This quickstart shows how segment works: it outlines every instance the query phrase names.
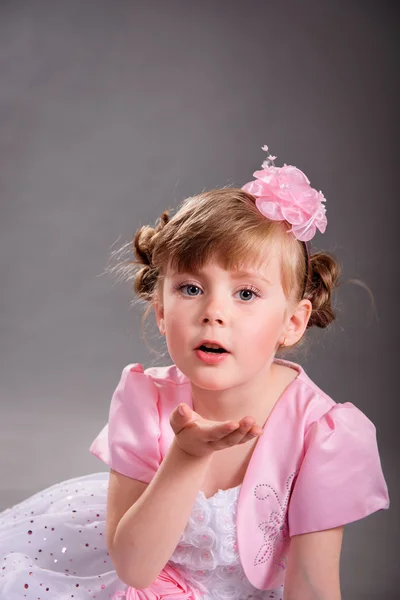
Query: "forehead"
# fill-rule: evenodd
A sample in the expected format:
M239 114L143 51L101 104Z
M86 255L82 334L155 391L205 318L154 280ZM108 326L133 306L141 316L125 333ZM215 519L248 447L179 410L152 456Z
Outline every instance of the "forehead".
M279 253L271 250L267 256L258 257L255 259L244 260L235 265L228 267L222 259L218 260L215 258L201 265L194 265L190 268L180 268L168 265L167 272L167 276L173 276L181 274L191 274L208 277L219 276L222 271L227 274L233 279L249 277L264 279L269 283L279 283L281 275L281 259Z

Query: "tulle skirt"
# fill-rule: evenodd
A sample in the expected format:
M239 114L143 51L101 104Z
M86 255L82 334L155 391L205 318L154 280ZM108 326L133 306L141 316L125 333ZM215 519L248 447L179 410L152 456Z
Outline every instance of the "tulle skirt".
M32 496L18 504L0 513L0 600L7 600L87 600L91 599L108 600L124 596L129 587L118 578L106 548L105 537L105 526L106 504L109 473L96 473L58 483Z

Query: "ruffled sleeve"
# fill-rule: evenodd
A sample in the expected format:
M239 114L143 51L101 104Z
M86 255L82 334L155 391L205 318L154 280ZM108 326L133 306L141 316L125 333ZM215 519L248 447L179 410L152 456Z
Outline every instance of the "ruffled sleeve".
M305 439L305 454L294 485L288 509L289 536L333 528L361 519L376 511L389 508L388 491L381 466L377 443L375 426L353 403L335 404L323 417L310 426Z
M123 369L120 381L112 397L109 414L109 421L90 446L90 452L99 458L115 471L134 479L149 483L158 469L161 461L161 455L159 447L160 429L160 422L158 408L158 391L150 375L144 373L142 365L138 364L129 365Z

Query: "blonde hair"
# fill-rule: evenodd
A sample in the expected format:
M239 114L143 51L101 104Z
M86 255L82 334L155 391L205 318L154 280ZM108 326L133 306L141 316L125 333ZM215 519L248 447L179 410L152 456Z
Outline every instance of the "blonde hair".
M295 304L303 298L309 299L312 305L312 312L307 327L325 328L336 318L331 302L332 291L338 284L341 268L335 257L328 252L317 252L310 255L310 268L305 289L307 266L304 244L288 232L290 225L285 221L272 221L263 216L255 206L255 197L239 188L224 188L210 190L185 199L172 219L168 210L163 211L154 228L148 225L141 226L136 233L133 242L134 260L124 260L109 270L116 274L120 280L133 281L136 298L150 304L144 315L145 319L153 307L156 294L162 293L162 283L168 265L181 272L194 271L200 269L212 259L216 259L221 266L228 270L239 268L250 260L255 269L262 264L270 249L277 249L281 254L281 277L282 287L289 304ZM130 241L118 251L118 257L133 248Z

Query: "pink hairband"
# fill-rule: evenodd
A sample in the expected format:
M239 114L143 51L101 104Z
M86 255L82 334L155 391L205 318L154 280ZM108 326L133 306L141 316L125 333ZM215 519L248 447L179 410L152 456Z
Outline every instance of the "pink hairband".
M306 258L307 270L302 298L307 287L310 271L310 255L307 242L313 238L317 228L324 234L327 225L326 210L324 204L326 200L321 191L318 192L310 186L310 182L304 173L295 167L286 164L282 167L276 167L274 163L276 157L269 154L267 158L262 164L262 170L256 171L252 174L256 179L244 185L242 189L256 197L256 206L263 215L272 220L280 221L285 220L293 227L287 232L292 234L303 243ZM268 152L268 148L265 144L261 149Z

